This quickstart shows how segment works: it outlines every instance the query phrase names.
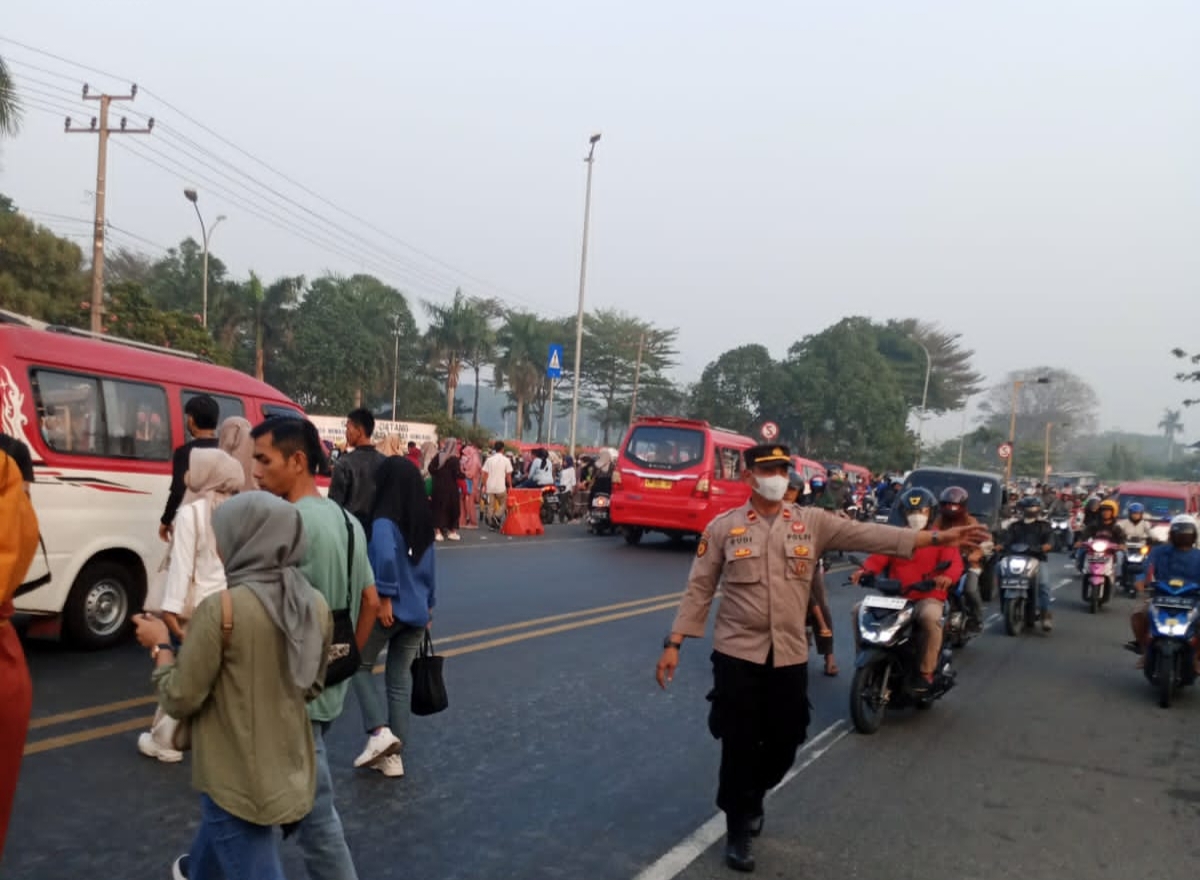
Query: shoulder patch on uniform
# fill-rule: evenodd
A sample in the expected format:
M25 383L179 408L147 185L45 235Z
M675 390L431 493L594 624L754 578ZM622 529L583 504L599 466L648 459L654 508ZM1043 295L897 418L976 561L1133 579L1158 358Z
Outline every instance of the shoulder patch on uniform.
M706 555L708 548L708 536L706 532L700 539L697 545L697 549L696 554L697 558L702 558Z

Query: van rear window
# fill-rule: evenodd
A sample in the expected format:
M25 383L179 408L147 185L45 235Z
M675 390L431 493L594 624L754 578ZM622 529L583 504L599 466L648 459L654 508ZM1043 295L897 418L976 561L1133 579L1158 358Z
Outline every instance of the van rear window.
M670 426L640 425L633 430L625 449L626 457L639 466L651 469L673 471L685 470L703 461L705 449L705 434L700 430Z
M1120 507L1121 516L1127 516L1129 505L1136 502L1143 504L1147 516L1153 519L1170 519L1177 515L1186 513L1186 500L1181 497L1159 496L1153 495L1120 493L1115 497Z

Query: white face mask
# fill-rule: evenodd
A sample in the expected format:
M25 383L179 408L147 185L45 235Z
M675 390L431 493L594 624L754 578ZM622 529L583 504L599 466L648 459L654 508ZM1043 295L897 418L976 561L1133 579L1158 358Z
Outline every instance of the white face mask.
M916 530L922 530L928 525L929 519L929 515L925 513L915 513L907 516L907 522L909 527Z
M765 500L769 502L777 502L782 501L788 489L789 482L786 475L776 475L765 477L756 477L756 486L755 491Z

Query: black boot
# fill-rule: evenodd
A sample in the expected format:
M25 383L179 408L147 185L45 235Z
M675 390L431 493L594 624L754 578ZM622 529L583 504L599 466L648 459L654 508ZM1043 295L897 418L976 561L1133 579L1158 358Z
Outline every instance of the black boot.
M762 832L764 824L764 814L760 811L758 814L750 817L746 823L746 829L752 838L758 838Z
M730 829L727 835L725 851L725 862L728 867L738 872L749 873L755 871L755 861L751 849L751 832L743 826L736 830Z

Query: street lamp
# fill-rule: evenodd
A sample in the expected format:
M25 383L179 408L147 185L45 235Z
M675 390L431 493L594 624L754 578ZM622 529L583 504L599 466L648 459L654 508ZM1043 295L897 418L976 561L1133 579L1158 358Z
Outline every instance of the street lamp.
M211 235L218 224L227 218L223 215L218 215L211 228L206 227L198 205L198 192L192 188L184 188L184 195L193 205L201 225L203 249L202 268L202 327L207 328L208 295L207 291L208 281L208 264L209 244Z
M596 145L601 137L599 132L589 138L589 153L584 160L587 165L584 217L581 256L581 260L574 360L573 385L569 451L574 459L576 451L577 425L579 400L583 325L589 225L590 219L590 199L594 153Z
M1006 462L1006 474L1005 481L1006 485L1010 484L1015 456L1015 437L1018 394L1019 389L1025 384L1024 380L1014 380L1012 387L1011 407L1009 441L1010 453ZM1041 376L1035 379L1033 384L1049 384L1051 380L1046 376Z
M926 367L920 415L918 425L916 449L913 468L914 470L919 466L922 449L922 442L923 424L926 417L926 408L932 361L930 353L927 347L914 337L912 341L921 348L926 358Z

